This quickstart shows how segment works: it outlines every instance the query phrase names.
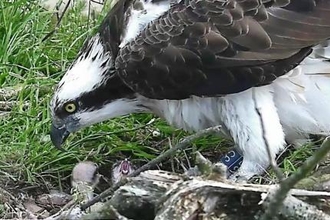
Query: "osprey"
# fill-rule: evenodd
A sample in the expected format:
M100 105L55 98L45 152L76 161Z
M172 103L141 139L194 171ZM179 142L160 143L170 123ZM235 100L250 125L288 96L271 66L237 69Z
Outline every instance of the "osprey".
M330 122L330 71L328 40L330 36L330 0L192 0L188 1L162 0L122 0L115 4L103 21L95 35L87 40L78 56L59 82L51 102L51 113L52 117L51 138L54 145L60 147L70 133L75 132L84 127L116 117L139 112L150 112L166 120L170 125L190 131L197 131L211 126L222 125L224 130L222 135L231 138L244 159L240 168L231 178L236 179L248 179L257 174L261 174L269 164L266 141L273 157L282 150L286 141L295 143L311 134L329 134Z

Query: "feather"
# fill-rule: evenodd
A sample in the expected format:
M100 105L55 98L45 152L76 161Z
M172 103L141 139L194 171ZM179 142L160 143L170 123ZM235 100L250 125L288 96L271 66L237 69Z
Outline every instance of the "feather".
M223 129L222 135L232 139L244 158L241 168L231 177L247 179L256 174L261 174L269 164L260 118L255 108L259 109L265 126L266 138L273 156L282 150L286 140L292 142L305 138L310 134L330 134L330 117L326 117L330 111L330 58L329 54L330 24L330 0L193 0L189 1L149 0L123 0L116 3L102 23L96 36L87 42L73 65L67 72L53 98L52 105L53 126L52 139L55 144L62 143L69 132L73 132L83 127L116 117L136 112L151 112L165 119L170 125L187 130L196 131L212 126L222 125ZM70 115L63 107L67 101L78 104L76 111Z
M181 99L188 98L193 95L204 97L220 96L240 92L252 87L269 84L292 69L304 59L311 51L308 49L330 37L330 14L320 12L330 11L330 1L303 1L304 7L298 6L296 1L292 1L289 5L287 1L267 1L263 4L256 0L229 1L215 0L193 0L186 3L182 2L173 5L157 18L149 20L144 28L128 43L120 50L116 59L116 67L122 80L136 92L150 98L161 99ZM160 82L154 74L163 74L164 65L168 66L166 76ZM188 81L183 87L181 80L176 83L175 79L183 78L189 74ZM145 51L137 60L134 51ZM143 71L143 79L136 73ZM150 63L157 63L156 67ZM143 83L147 80L148 84Z

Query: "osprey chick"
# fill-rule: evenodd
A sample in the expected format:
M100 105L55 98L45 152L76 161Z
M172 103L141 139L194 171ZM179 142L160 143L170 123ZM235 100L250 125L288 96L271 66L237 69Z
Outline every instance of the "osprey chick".
M330 80L328 76L330 66L327 60L327 45L318 45L330 38L330 0L195 0L174 2L170 0L121 0L112 8L102 23L97 33L86 42L79 55L60 81L52 99L51 106L52 120L51 137L55 146L59 147L69 134L87 126L116 117L137 112L151 112L163 118L170 124L178 128L194 131L217 125L222 125L228 137L232 138L244 158L241 166L233 178L249 179L255 174L261 174L269 163L260 120L255 108L259 107L266 133L266 139L274 156L284 147L285 137L292 142L309 134L329 134L330 120L326 112L330 112ZM255 93L255 103L252 98Z

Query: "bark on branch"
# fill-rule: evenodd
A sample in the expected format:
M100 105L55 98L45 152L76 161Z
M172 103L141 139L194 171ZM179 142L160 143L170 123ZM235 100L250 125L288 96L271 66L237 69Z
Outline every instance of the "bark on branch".
M154 219L160 220L171 219L250 219L259 218L268 207L269 203L263 201L266 194L271 199L280 186L276 185L235 184L210 180L200 177L195 177L187 179L185 176L157 170L150 170L142 173L139 176L131 178L129 182L125 185L120 187L114 194L111 199L101 205L97 211L85 216L84 219L111 218L109 210L115 209L122 216L131 219L149 220ZM330 219L330 217L327 213L317 209L314 205L324 203L324 199L330 199L330 193L326 192L316 192L297 189L294 189L289 192L288 196L280 207L280 219L305 219L304 215L310 219ZM310 199L313 198L313 203L309 205Z

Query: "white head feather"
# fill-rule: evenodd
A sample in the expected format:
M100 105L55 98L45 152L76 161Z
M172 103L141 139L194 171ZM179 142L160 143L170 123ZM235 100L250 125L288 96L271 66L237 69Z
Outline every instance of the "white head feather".
M80 96L81 94L92 91L94 88L103 83L104 76L102 76L107 70L109 68L110 56L109 52L106 52L98 34L90 39L87 46L86 50L83 50L80 55L77 59L71 66L61 80L57 89L56 96L58 100L73 100Z

